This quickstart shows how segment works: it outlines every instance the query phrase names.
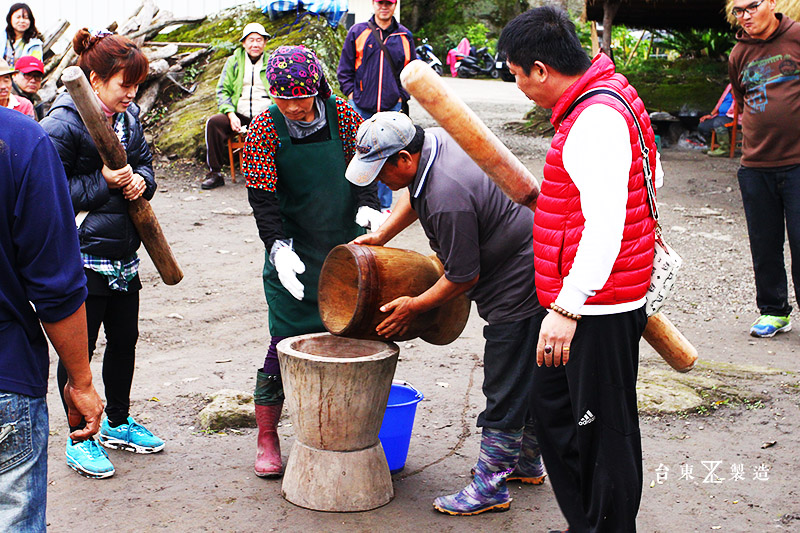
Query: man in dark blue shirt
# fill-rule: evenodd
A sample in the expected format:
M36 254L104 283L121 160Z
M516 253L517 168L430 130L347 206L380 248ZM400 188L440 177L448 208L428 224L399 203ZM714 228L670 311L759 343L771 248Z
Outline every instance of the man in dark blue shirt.
M93 386L89 365L87 332L84 305L86 289L73 212L62 163L47 134L33 121L19 113L3 108L0 112L0 531L45 531L47 441L49 430L46 400L49 361L48 348L42 326L70 375L65 390L71 424L86 418L87 426L69 436L77 440L89 438L98 431L103 408L102 402Z

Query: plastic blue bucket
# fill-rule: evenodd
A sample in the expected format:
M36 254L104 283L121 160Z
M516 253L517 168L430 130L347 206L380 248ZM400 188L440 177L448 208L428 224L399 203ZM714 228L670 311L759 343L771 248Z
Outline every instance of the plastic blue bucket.
M404 467L407 458L417 404L425 397L407 382L394 381L391 386L389 397L379 436L391 473L400 472Z

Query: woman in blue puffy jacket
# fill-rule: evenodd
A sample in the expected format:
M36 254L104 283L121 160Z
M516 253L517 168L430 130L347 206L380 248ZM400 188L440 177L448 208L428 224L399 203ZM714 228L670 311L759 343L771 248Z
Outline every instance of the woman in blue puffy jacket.
M103 362L103 379L107 403L106 412L98 437L103 446L141 453L154 453L164 448L164 442L130 417L130 391L133 377L138 327L139 291L142 287L138 274L140 237L128 213L128 202L141 197L151 199L156 191L151 153L145 139L134 100L139 84L147 77L149 62L134 43L126 38L105 32L90 33L83 28L73 38L73 48L79 55L79 65L86 75L110 124L125 148L128 164L122 169L112 170L105 166L69 94L65 93L58 97L41 125L49 134L59 153L67 175L80 238L81 252L88 291L86 305L90 358L95 347L100 325L104 326L106 345ZM95 440L75 442L68 438L66 449L67 464L81 475L92 478L106 478L114 474L114 468L106 453ZM58 381L62 392L66 379L65 369L59 364Z

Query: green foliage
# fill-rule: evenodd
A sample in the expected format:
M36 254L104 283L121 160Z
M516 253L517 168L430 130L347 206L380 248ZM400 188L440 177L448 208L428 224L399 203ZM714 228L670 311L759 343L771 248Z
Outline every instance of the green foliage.
M243 27L249 20L258 20L264 17L258 10L235 10L224 15L210 17L204 21L198 23L181 26L171 32L156 36L155 41L202 42L212 44L214 50L210 59L212 60L229 56L239 43Z
M168 106L163 104L155 106L144 116L142 120L143 124L147 127L158 123L166 117L168 112Z
M575 25L576 33L582 46L587 52L589 54L591 54L591 23L587 21L581 21L580 15L575 15L571 18Z
M675 114L682 110L711 111L728 82L727 65L723 62L711 60L707 58L695 59L680 59L673 60L649 58L649 60L632 63L625 68L619 60L617 70L626 76L638 92L649 111L665 111Z
M765 406L761 400L758 400L754 402L751 402L747 400L744 400L743 404L744 402L745 409L750 410L754 410L761 409L765 408Z
M195 63L187 65L184 71L183 83L188 85L192 83L197 77L201 72L201 68Z
M669 49L676 51L682 58L689 58L708 57L712 59L725 60L735 42L732 32L713 29L707 30L692 29L684 31L675 31L662 34L662 45Z
M158 38L165 41L205 42L214 44L215 50L207 62L186 68L184 84L197 84L194 94L181 99L165 97L153 110L146 121L154 135L156 147L163 152L185 157L203 158L205 148L204 137L204 125L207 118L217 112L215 88L226 58L238 47L242 29L247 22L259 21L273 37L266 42L265 55L281 45L303 45L314 50L322 63L326 78L334 91L341 94L336 76L336 69L347 30L341 25L335 30L328 25L325 19L306 14L295 24L290 24L295 18L294 13L272 22L256 8L238 8L224 11L198 24L184 26Z
M449 50L455 47L465 36L470 40L470 44L478 48L486 46L493 55L496 50L496 42L503 27L513 18L528 8L528 2L521 0L476 0L468 3L458 0L403 0L404 23L408 23L408 13L419 12L418 27L412 27L416 39L427 39L440 59L444 61Z
M448 27L446 33L437 41L431 43L437 56L444 58L449 50L456 47L465 36L475 48L488 47L490 52L494 54L496 48L497 38L491 37L490 30L481 22L467 25L453 25ZM419 38L429 38L424 30L420 32Z
M638 91L649 111L665 111L675 114L683 110L707 112L712 109L728 82L727 65L722 61L733 44L729 33L714 30L700 31L673 32L670 38L662 33L656 33L651 46L651 38L647 33L637 47L639 35L622 26L614 26L612 33L612 44L618 71L626 76ZM590 24L573 18L581 43L589 54L591 49L591 39ZM651 57L656 48L661 49L667 48L672 52L666 57Z
M475 23L466 27L466 36L469 40L472 46L476 48L488 47L491 54L494 55L496 51L497 38L490 38L489 35L490 30L482 23Z

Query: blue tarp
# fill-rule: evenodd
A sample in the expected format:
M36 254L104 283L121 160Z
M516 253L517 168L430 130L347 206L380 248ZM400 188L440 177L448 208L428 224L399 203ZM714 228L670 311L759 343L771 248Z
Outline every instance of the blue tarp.
M325 17L331 27L336 28L342 18L348 11L348 0L256 0L256 4L263 13L269 15L270 19L274 20L288 13L297 12L304 10Z

